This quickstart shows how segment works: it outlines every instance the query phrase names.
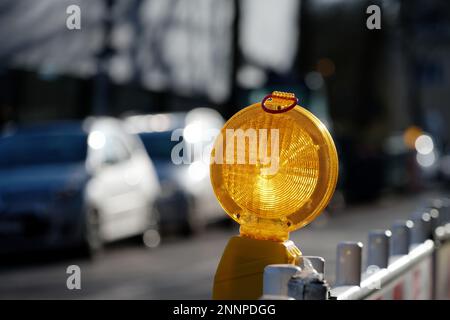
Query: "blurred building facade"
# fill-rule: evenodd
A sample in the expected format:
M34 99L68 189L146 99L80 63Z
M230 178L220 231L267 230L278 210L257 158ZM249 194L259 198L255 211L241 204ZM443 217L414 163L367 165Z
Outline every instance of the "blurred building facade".
M391 0L281 0L45 0L32 2L25 0L4 0L0 6L0 35L3 40L0 46L0 123L66 118L82 118L91 114L107 114L119 116L129 112L148 113L191 109L195 107L209 106L218 110L227 118L244 106L261 98L273 89L295 92L303 105L319 115L334 133L339 149L343 174L340 182L351 197L370 198L377 195L385 183L385 140L393 133L417 125L434 135L442 150L449 149L450 126L446 125L450 118L450 45L450 7L446 0L419 1ZM82 30L68 30L65 26L67 5L79 4L82 15ZM382 30L368 30L366 26L366 8L371 4L378 4L382 10Z

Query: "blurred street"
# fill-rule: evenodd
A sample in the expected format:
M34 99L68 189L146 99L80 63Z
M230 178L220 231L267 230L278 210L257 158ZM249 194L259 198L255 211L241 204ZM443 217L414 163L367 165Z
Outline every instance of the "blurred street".
M196 237L169 239L156 249L149 249L132 241L125 241L108 246L103 253L92 262L84 260L63 259L55 257L46 257L46 261L9 264L0 271L0 299L206 299L210 298L214 273L227 240L238 233L237 229L226 229L214 226ZM381 228L389 228L391 223L398 219L407 219L417 206L424 200L437 194L428 192L415 196L383 198L375 204L356 206L340 211L325 213L310 225L292 234L291 238L302 251L304 255L317 255L325 258L327 279L331 282L334 278L336 243L346 240L366 242L367 232L372 229ZM81 290L67 290L66 285L66 267L73 264L79 265L81 269Z

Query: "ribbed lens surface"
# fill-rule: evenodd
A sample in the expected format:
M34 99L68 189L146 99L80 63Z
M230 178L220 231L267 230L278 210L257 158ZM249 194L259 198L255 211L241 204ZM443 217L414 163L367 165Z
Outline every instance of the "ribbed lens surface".
M248 117L241 118L231 124L236 129L242 129L245 135L239 132L234 135L233 164L224 164L222 170L223 180L227 191L237 205L261 217L273 218L286 216L302 207L312 194L316 186L319 173L317 146L306 132L300 128L298 123L282 114L277 116L256 110L248 113ZM239 151L246 156L244 163L238 164ZM278 140L278 151L276 147L272 149L273 144ZM278 139L276 133L272 130L278 130ZM267 143L264 143L264 135L266 139Z
M253 104L233 116L225 125L216 141L212 152L211 179L213 188L218 200L226 212L243 226L251 226L245 231L257 233L259 229L279 234L300 228L315 218L329 202L336 186L338 171L338 162L336 150L332 139L326 127L308 111L300 107L278 114L268 113L261 109L261 104Z

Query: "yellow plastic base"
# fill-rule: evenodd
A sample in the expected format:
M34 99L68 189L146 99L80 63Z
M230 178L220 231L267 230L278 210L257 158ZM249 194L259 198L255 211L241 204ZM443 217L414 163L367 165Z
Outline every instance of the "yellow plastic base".
M270 264L297 264L301 256L301 252L291 240L280 242L265 240L257 240L242 236L235 236L230 239L224 252L215 275L213 291L213 299L218 299L222 300L229 299L233 300L250 299L258 299L262 296L263 282L263 272L265 267Z

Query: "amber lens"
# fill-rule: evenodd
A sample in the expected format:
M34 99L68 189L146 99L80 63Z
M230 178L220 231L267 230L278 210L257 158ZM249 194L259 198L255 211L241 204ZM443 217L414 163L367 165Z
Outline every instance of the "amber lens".
M336 151L332 138L324 125L308 111L298 106L288 112L276 114L267 113L262 110L261 105L257 103L246 108L235 115L225 124L212 152L211 177L213 188L220 203L227 213L242 225L248 223L257 228L270 228L270 224L279 226L287 232L304 226L320 213L329 201L335 189L338 171L338 163ZM240 142L235 135L230 149L231 132L248 133ZM233 159L228 163L217 163L217 152L222 152L222 159ZM278 141L278 148L274 147L273 142ZM241 152L241 163L239 163L239 152Z

